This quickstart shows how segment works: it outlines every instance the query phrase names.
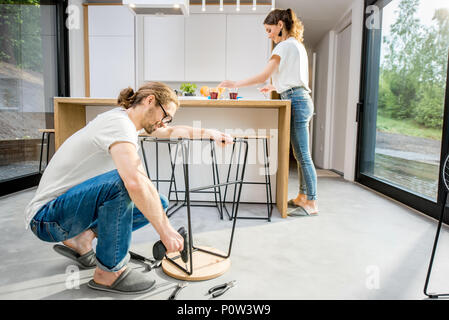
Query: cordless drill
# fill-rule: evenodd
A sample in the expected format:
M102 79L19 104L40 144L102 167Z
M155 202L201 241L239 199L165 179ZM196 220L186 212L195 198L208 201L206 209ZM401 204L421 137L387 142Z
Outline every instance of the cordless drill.
M188 251L189 244L188 240L188 236L186 231L184 227L181 227L176 231L183 237L184 241L184 245L183 249L180 253L182 261L187 264L189 258ZM163 259L165 255L167 250L161 240L159 240L154 244L153 249L153 257L157 260L161 260Z

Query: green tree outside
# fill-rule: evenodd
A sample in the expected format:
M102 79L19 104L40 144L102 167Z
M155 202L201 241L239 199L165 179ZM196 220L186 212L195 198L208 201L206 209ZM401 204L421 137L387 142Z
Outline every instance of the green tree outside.
M421 0L400 0L397 20L391 26L391 32L389 37L384 37L384 45L386 49L385 57L381 64L379 91L379 114L392 119L403 120L411 120L426 128L442 129L443 120L443 109L445 97L449 41L449 11L445 9L436 9L433 19L434 24L430 26L423 25L416 16Z
M41 34L40 0L23 0L19 1L9 0L0 0L0 63L4 62L22 69L43 73L42 41Z

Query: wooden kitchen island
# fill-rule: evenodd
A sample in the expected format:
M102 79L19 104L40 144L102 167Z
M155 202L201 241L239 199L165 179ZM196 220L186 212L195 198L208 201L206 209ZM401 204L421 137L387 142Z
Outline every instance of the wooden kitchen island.
M291 108L290 101L278 100L214 100L180 99L180 108L205 108L216 110L227 108L233 108L250 109L256 112L253 116L257 117L257 111L261 109L276 109L278 117L277 129L278 131L278 149L276 183L276 205L283 218L287 217L288 185L289 161L290 135L290 120ZM86 106L116 107L116 99L84 98L54 97L54 104L55 146L56 151L66 139L86 125Z

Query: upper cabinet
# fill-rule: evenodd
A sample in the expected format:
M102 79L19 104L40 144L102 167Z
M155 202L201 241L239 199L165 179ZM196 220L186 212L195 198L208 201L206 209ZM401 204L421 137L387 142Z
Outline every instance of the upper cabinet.
M225 79L226 67L225 68L226 54L226 16L222 14L192 14L185 18L185 80L190 81L221 81Z
M89 22L89 36L134 36L134 16L126 6L114 5L90 5L88 10Z
M88 6L89 36L89 69L90 97L117 97L121 89L131 86L135 87L135 57L134 16L126 7L113 5L102 5L98 6Z
M158 81L184 81L185 77L184 52L184 16L165 16L161 17L155 16L144 16L143 36L144 58L144 79Z
M121 89L131 86L135 88L146 81L179 82L219 82L225 79L236 80L247 78L260 72L266 65L270 49L263 25L265 15L254 14L193 13L188 16L134 16L126 7L117 5L88 5L88 39L89 51L88 55L90 92L90 97L117 97Z
M255 75L261 72L267 62L270 51L269 46L270 42L266 35L263 23L266 15L242 15L227 15L226 32L226 78L232 80L241 80Z

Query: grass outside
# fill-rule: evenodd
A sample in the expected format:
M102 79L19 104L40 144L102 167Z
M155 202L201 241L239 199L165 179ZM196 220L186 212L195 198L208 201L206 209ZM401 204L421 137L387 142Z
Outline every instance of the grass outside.
M377 129L382 132L392 133L425 138L428 138L436 140L441 141L442 135L442 130L433 128L427 128L417 123L411 119L402 119L404 120L393 119L378 112L377 121Z

